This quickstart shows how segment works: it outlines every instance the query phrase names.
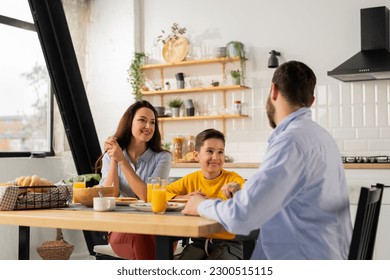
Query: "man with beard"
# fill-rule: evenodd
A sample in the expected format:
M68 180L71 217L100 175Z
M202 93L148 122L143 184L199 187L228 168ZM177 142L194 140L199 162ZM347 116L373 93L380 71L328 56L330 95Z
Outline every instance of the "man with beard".
M225 201L219 200L207 200L199 196L192 197L182 212L189 215L198 215L218 221L229 232L246 235L251 231L260 228L260 234L251 259L347 259L352 232L352 226L347 188L344 170L337 144L329 133L312 120L310 106L314 103L315 74L307 65L296 61L290 61L279 66L274 73L266 108L270 125L274 130L269 139L269 145L260 168L231 199Z

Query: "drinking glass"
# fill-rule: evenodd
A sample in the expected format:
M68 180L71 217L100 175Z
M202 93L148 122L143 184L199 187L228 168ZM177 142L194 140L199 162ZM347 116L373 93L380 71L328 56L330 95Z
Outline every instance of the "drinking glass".
M81 175L75 175L77 176L73 176L72 180L73 184L73 189L79 189L86 188L86 177ZM79 202L77 198L73 195L73 203L77 203ZM73 193L74 194L74 190Z
M149 177L147 180L147 201L145 202L151 203L152 201L152 192L153 186L158 185L159 187L160 183L160 178L158 177Z
M164 214L166 210L166 184L166 180L165 179L161 180L160 179L160 184L157 184L153 185L152 192L152 211L155 213L160 214Z
M86 188L86 177L81 175L77 175L73 177L73 188Z

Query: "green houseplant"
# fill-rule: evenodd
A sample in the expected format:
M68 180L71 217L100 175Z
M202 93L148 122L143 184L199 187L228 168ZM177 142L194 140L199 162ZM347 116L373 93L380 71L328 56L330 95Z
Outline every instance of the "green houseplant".
M134 55L133 59L130 66L128 70L129 78L132 88L132 93L134 96L135 101L139 101L142 100L143 95L142 94L141 89L144 83L144 74L141 68L144 63L145 53L143 52L135 52Z
M233 84L238 85L242 84L241 83L242 74L240 70L232 70L231 69L230 74L233 79Z
M241 84L245 84L246 72L246 57L245 46L242 42L238 41L230 41L226 46L226 53L227 57L233 57L238 56L240 60L240 74Z
M180 113L180 108L183 103L182 99L178 98L174 98L176 99L173 99L168 102L168 106L171 108L172 113L172 117L179 117Z

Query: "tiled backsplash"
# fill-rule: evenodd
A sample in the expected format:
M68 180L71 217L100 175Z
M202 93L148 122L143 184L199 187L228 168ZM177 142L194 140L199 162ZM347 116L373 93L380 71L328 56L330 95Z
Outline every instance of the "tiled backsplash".
M341 83L334 85L317 85L315 94L316 100L312 108L313 114L313 119L330 132L337 141L342 155L390 155L390 81L371 81L367 82ZM269 88L254 87L248 92L236 91L228 92L226 98L226 105L229 109L234 99L240 99L243 104L243 114L247 114L251 117L245 119L226 120L226 154L232 157L238 162L260 162L267 146L267 140L271 131L265 111L265 103L269 93ZM165 136L165 141L170 141L175 134L193 135L204 129L212 127L222 130L222 121L216 120L214 121L192 121L190 126L188 122L178 122L164 124ZM209 108L219 108L221 93L216 92L204 96L207 100L202 104L207 104ZM200 97L193 96L195 100Z
M390 81L380 81L376 82L370 81L368 82L341 83L334 87L328 86L318 86L316 93L317 100L313 109L313 116L316 121L330 132L336 140L343 155L388 155L390 152Z

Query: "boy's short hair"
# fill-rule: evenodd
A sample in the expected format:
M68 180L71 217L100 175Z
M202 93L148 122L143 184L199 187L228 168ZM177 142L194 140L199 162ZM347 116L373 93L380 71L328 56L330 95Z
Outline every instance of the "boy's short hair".
M219 139L222 140L222 141L225 146L225 137L223 133L215 129L206 129L198 134L196 137L195 142L195 151L200 151L200 149L203 145L206 140L211 138L215 139Z

